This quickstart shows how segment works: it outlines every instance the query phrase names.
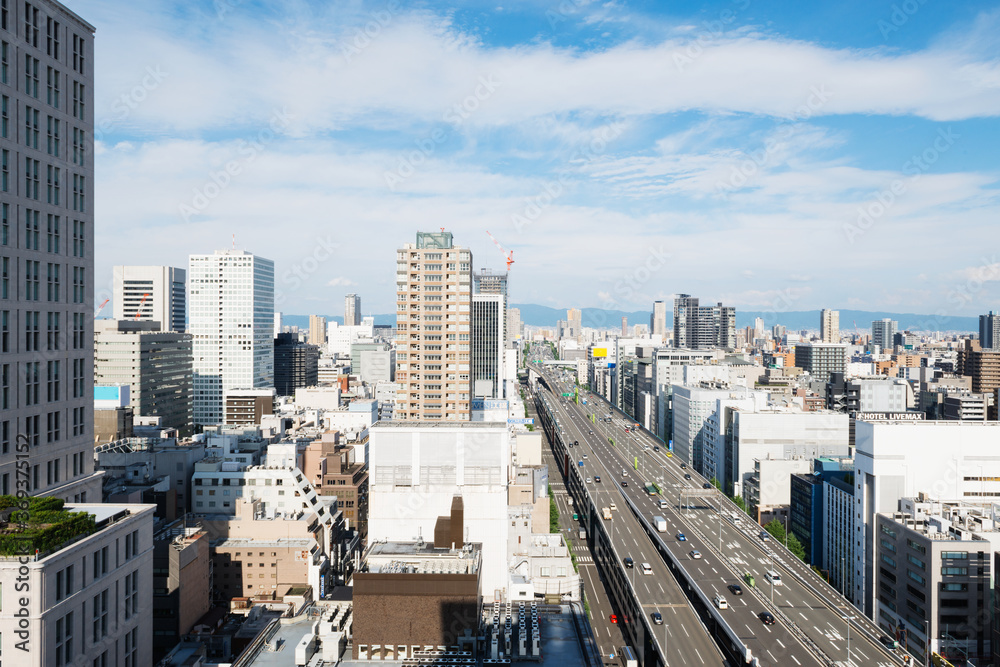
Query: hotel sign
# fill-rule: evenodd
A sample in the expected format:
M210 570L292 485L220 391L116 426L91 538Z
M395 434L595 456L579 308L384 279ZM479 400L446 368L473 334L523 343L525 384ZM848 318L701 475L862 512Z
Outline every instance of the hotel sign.
M922 421L926 419L926 414L922 412L859 412L855 414L855 420L870 421Z

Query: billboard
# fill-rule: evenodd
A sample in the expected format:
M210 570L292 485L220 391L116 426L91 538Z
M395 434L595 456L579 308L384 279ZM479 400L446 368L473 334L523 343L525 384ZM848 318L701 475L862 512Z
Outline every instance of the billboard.
M607 348L593 348L593 358L597 359L600 358L607 358Z

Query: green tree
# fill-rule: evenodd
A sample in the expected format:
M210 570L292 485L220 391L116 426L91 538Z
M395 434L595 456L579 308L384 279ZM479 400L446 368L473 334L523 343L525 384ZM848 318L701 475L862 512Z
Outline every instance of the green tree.
M742 496L737 495L737 496L732 497L732 500L745 514L747 510L746 504Z
M788 536L787 547L791 553L804 562L805 562L806 558L804 547L794 533L789 532Z
M785 529L782 523L776 519L772 519L769 523L764 526L764 529L777 541L784 543L786 535Z
M721 491L721 484L717 478L713 477L710 479L710 483L717 489Z

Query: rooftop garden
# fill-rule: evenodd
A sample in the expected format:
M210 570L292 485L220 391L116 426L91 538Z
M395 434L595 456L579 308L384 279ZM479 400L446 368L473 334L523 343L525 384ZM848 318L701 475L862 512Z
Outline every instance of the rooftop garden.
M62 499L47 497L34 497L20 498L10 495L1 495L0 500L0 556L34 555L36 549L41 554L57 550L73 539L91 534L95 529L95 516L84 512L73 512L63 509L64 503Z

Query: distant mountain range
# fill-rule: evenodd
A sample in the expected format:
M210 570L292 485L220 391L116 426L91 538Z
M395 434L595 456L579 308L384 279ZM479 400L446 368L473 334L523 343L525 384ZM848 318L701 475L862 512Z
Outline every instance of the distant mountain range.
M978 317L944 316L874 311L840 310L840 328L842 332L854 331L856 323L861 332L869 331L872 321L888 318L898 321L900 330L923 331L978 332ZM820 310L775 312L771 311L742 311L737 308L737 328L752 326L756 318L761 317L767 330L777 323L792 331L819 329ZM637 311L629 312L596 308L582 308L582 325L586 327L619 329L622 317L627 317L629 326L641 323L648 325L651 311ZM555 327L558 321L566 319L566 309L559 309L533 304L511 304L520 310L522 324L541 327ZM285 315L282 323L308 329L309 316L297 315ZM376 326L394 326L397 317L393 314L374 315ZM329 321L343 322L342 316L326 316ZM668 327L671 315L668 311Z

